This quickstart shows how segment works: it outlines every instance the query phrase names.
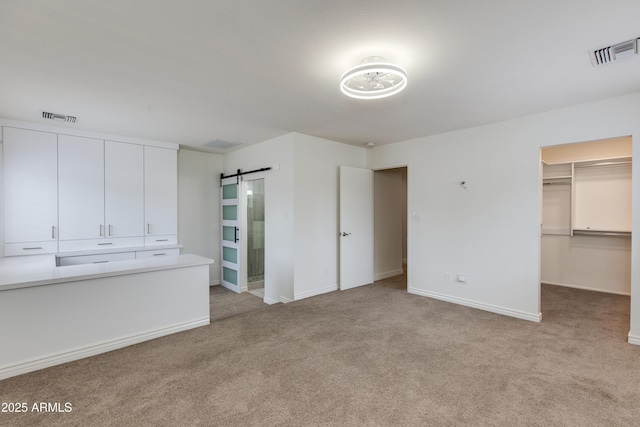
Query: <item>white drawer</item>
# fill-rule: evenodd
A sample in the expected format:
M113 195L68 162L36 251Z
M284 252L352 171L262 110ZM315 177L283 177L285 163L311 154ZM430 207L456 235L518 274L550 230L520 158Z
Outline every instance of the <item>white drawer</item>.
M133 247L140 247L144 246L144 237L133 237L131 238L109 238L95 239L77 240L59 241L59 252L61 253L77 251L94 250Z
M58 241L47 241L45 242L15 243L9 243L4 245L4 256L16 256L56 253L58 252Z
M180 255L180 248L173 248L171 249L148 250L142 251L136 251L136 259L141 259L157 257L166 256L175 256Z
M101 263L125 260L130 260L135 259L135 252L120 252L114 253L93 255L71 256L61 257L57 258L57 266L64 266L95 263Z
M177 244L177 235L149 235L145 237L144 246L165 245Z

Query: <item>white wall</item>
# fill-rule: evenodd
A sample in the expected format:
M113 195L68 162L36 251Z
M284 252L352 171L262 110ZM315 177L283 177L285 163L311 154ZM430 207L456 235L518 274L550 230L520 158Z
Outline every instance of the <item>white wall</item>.
M337 289L338 271L338 165L365 167L365 149L297 133L291 133L280 137L228 153L224 158L225 174L233 174L239 169L246 171L272 166L275 170L252 174L251 179L265 178L265 297L268 302L287 302L316 295Z
M223 170L223 157L219 155L182 149L178 151L178 233L179 243L183 245L181 253L186 254L194 254L214 259L214 263L209 266L209 279L211 284L220 284L220 199L219 177Z
M403 205L406 201L405 186L403 179L403 169L388 169L374 172L374 279L379 280L398 275L403 273L403 214L407 216Z
M224 175L235 174L237 170L248 171L271 166L275 170L252 174L251 179L264 178L265 186L265 300L271 303L292 301L294 297L294 252L294 134L289 134L228 153L224 157Z
M370 168L380 168L408 164L408 209L421 215L421 221L411 220L409 224L408 275L410 292L442 299L530 320L539 319L540 247L540 147L631 135L636 156L640 147L640 93L624 96L489 125L375 147L368 158ZM630 342L640 342L640 270L636 268L632 273L632 309ZM633 197L633 230L640 230L640 197ZM466 273L467 284L444 281L444 272ZM634 238L632 265L640 265L640 240ZM640 186L640 173L636 167L633 173L633 186ZM457 183L466 180L468 190L461 188Z
M542 240L542 255L541 282L551 284L617 294L629 295L631 282L631 239L626 237L589 236L577 235L572 237L561 235L543 235Z
M338 235L339 229L339 166L365 167L365 149L311 136L295 133L295 216L294 299L296 300L332 291L337 289L339 278L339 239Z

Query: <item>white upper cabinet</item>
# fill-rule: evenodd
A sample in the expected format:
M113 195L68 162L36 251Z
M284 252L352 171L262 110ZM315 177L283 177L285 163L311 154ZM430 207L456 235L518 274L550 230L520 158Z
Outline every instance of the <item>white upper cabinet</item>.
M4 209L4 233L5 255L21 255L31 253L49 253L57 251L57 229L58 225L57 204L57 134L51 133L4 127L3 131ZM27 245L11 244L25 242L39 242L39 244Z
M4 211L1 217L4 234L4 256L85 251L177 244L177 149L145 145L134 140L129 142L102 140L99 134L94 137L63 134L4 126L2 130L2 190Z
M74 136L58 135L58 176L60 240L94 239L105 237L104 208L104 144L102 140Z
M130 237L144 237L144 193L143 146L111 141L105 141L105 218L106 236L115 238Z
M144 151L145 223L145 245L176 243L177 229L177 150L145 146Z

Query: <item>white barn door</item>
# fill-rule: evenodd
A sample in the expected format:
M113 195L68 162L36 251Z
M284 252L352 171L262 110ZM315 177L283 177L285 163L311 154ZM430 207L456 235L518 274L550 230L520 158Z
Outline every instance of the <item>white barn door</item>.
M237 293L241 293L241 249L240 245L241 231L241 208L240 185L238 176L221 179L222 188L221 195L221 216L222 220L221 231L222 241L221 254L222 261L221 266L221 285Z

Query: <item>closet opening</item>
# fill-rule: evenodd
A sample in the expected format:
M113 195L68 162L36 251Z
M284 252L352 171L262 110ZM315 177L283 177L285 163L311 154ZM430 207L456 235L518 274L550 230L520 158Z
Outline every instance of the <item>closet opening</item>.
M608 294L631 296L632 166L632 137L624 137L541 148L541 254L540 258L541 300L540 307L544 318L545 310L562 309L553 305L553 301L543 295L563 292L562 288L571 288L589 291L594 293L575 293L587 300L593 301Z
M396 289L407 290L408 283L407 276L407 186L408 167L398 167L374 171L374 277L375 283Z

